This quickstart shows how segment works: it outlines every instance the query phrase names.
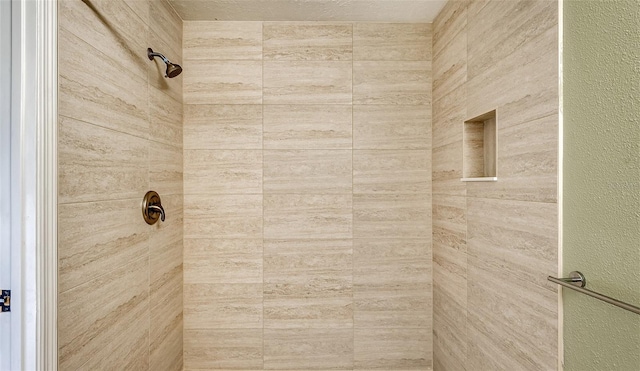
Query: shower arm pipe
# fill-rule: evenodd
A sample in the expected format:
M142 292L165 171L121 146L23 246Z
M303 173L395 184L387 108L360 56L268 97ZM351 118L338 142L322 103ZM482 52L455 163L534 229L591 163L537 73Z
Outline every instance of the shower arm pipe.
M577 271L575 271L570 273L570 278L558 278L550 276L547 277L548 280L567 288L571 289L621 308L636 314L640 314L640 307L621 301L599 293L585 288L586 284L586 279L583 274Z
M167 64L171 63L163 54L156 52L149 52L148 55L149 59L152 60L154 56L155 57L160 57L166 65Z

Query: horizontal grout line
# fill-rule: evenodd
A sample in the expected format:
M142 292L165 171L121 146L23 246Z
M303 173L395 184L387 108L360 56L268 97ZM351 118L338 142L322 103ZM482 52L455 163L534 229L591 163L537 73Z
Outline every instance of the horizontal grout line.
M117 133L144 140L149 140L148 137L142 137L142 136L126 132L103 126L103 125L81 119L66 115L62 114L60 114L57 116L64 118L72 120L86 124L106 130ZM145 122L149 123L148 119L145 119ZM150 130L148 129L148 127L146 131Z
M126 267L133 264L137 263L142 260L145 259L149 260L151 255L148 248L147 250L146 255L142 256L135 260L126 262L127 263L122 264L115 268L109 271L92 278L89 280L74 286L61 292L58 292L58 295L61 295L77 288L84 285L87 285L93 282L118 270L122 270ZM147 237L147 243L149 243L149 239ZM118 276L117 279L121 279ZM151 283L148 284L151 286Z
M334 238L328 237L324 238L320 237L314 238L273 238L253 237L255 238L247 237L184 237L184 239L195 240L253 240L276 241L334 241L357 240L403 240L410 241L419 240L429 241L432 239L428 237L357 237Z
M246 62L289 63L321 62L331 64L357 62L379 63L383 62L395 63L402 62L434 63L432 59L428 60L406 60L402 59L394 60L389 60L353 59L336 60L316 59L220 59L198 58L184 58L183 63L194 62L194 63L206 61L207 62Z
M106 202L123 201L137 201L141 200L144 195L142 194L141 194L139 199L137 198L130 197L120 198L111 198L95 200L95 199L88 201L80 201L62 202L58 202L58 206L75 205L85 204L100 203Z
M556 201L552 202L547 201L527 200L519 199L507 198L487 197L483 197L471 196L467 195L466 197L467 199L482 200L492 200L494 201L513 202L531 203L542 204L555 205L559 202Z
M360 106L369 106L408 107L431 107L432 103L418 104L404 104L382 103L342 103L298 103L294 102L288 103L283 103L182 103L186 106Z
M428 106L431 104L404 104L382 103L373 104L351 103L184 103L184 106L257 106L265 106L263 105L272 106L300 106L323 107L331 106L334 107L365 106L377 106L400 107L419 107Z
M265 330L280 331L284 332L289 331L312 330L339 330L344 329L349 330L353 328L350 326L328 327L288 327L284 328L280 327L276 328L264 328ZM212 330L212 331L219 330L263 330L263 327L184 327L184 331L193 330L191 331ZM416 326L408 327L360 327L354 326L352 327L358 330L427 330L432 329L429 327L414 327ZM282 299L268 299L271 300L284 300ZM281 321L279 320L275 319L271 321ZM365 368L362 370L369 370L369 368ZM351 297L349 296L345 296L344 298ZM306 321L309 321L313 319L308 319Z
M184 194L184 198L191 197L196 197L200 198L208 196L212 197L221 196L281 196L286 195L307 196L311 197L318 196L429 196L432 194L428 192L413 193L401 192L379 193L364 193L360 192L356 193L352 192L335 193L311 192L292 192L286 191L278 192L268 191L264 193L194 193Z
M111 128L95 123L73 117L71 116L60 114L59 117L61 117L79 122L116 133L132 137L154 143L159 144L165 145L177 149L183 150L183 147L156 140L149 138L149 134L145 137L127 132L122 131ZM148 127L146 131L151 131ZM148 119L146 122L149 123ZM179 125L175 125L176 127Z
M325 25L332 25L336 24L341 25L368 25L383 24L406 25L433 25L433 22L412 22L366 21L339 21L335 20L325 21L310 20L306 21L281 21L259 20L183 20L183 22L188 23L251 23L272 24L298 24L307 25L312 24Z
M285 152L298 151L355 151L353 152L362 151L372 151L389 152L393 151L395 152L400 151L419 152L423 152L431 150L431 148L359 148L267 148L263 149L257 148L184 148L183 151L195 151L193 152L202 151L254 151L258 152L275 151ZM166 144L161 142L155 142L161 144Z

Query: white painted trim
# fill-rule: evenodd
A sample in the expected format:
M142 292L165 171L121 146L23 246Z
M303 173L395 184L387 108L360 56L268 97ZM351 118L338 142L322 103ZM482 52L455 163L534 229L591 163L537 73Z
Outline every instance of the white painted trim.
M16 233L12 233L12 244L15 248L12 259L12 315L16 317L11 329L15 347L12 351L11 370L57 370L57 333L56 329L57 291L57 0L12 0L13 9L12 76L12 194L12 222Z
M11 86L12 78L11 73L12 57L11 53L12 37L12 2L0 0L0 51L0 99L0 256L2 260L0 264L0 289L11 289L11 261L6 258L12 256L12 244L11 237L13 220L11 214L12 201L11 188L11 171L12 165L11 146ZM0 313L0 331L4 336L0 336L0 354L2 354L2 362L0 366L0 370L5 371L11 370L11 360L14 356L12 350L14 341L11 335L14 319L10 311L9 313Z
M38 224L36 228L37 254L37 285L36 289L38 297L37 336L37 370L57 370L57 360L57 126L58 118L57 103L58 77L57 66L57 0L43 0L38 2L37 17L37 56L36 63L38 94L36 100L38 130L37 128L37 197L36 208Z
M35 242L33 230L35 215L34 210L35 152L35 121L32 106L35 89L31 76L29 67L35 58L33 36L35 36L34 27L27 27L29 17L34 14L35 4L22 0L12 0L12 42L11 131L11 211L12 215L11 254L12 321L11 328L11 370L35 369L35 316L36 311L35 288Z

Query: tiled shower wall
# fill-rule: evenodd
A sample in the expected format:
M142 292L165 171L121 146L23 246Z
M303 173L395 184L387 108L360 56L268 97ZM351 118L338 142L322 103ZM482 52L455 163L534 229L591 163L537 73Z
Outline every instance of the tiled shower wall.
M184 369L429 369L432 363L431 282L431 24L411 24L212 22L184 22L184 189L185 193L184 256Z
M558 156L558 3L554 1L449 1L434 23L433 66L433 193L434 370L551 370L557 368L558 338L557 286L546 281L546 275L555 275L558 270L557 170ZM462 173L462 122L494 109L498 110L497 183L462 183Z
M181 60L182 22L166 1L78 0L63 0L59 2L59 138L58 151L59 157L58 326L59 370L131 369L136 370L180 370L182 366L182 241L183 237L182 130L182 85L180 79L164 79L164 63L147 59L146 48L151 47L166 54L171 59ZM143 196L151 188L160 194L167 213L166 222L150 226L143 221L140 205Z

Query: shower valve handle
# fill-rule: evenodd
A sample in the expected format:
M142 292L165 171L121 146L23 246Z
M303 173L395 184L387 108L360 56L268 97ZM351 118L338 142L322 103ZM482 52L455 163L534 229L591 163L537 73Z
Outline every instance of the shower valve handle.
M160 205L151 205L147 207L150 212L160 213L160 218L163 223L165 220L165 213L164 208Z

